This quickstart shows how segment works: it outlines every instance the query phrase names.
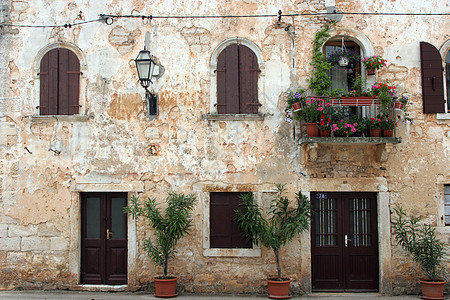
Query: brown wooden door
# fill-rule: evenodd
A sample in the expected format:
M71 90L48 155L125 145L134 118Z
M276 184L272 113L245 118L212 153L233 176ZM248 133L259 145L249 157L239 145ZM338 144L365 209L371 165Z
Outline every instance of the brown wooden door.
M377 217L377 208L376 193L334 193L319 192L311 194L312 205L314 210L311 228L312 285L313 291L378 291L379 283Z
M127 205L127 193L83 193L81 207L82 212L81 217L82 224L81 257L81 283L88 284L127 284L127 215L123 212L123 208Z

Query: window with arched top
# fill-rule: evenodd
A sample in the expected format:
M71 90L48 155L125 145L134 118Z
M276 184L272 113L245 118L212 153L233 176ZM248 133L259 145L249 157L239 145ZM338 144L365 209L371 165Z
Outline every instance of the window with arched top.
M346 92L353 89L353 86L358 75L361 75L361 65L360 61L361 55L361 51L360 47L356 42L347 40L333 40L333 39L326 42L323 48L327 60L332 66L329 74L332 82L331 90L338 88ZM347 60L341 60L342 57Z
M260 104L258 100L258 80L259 68L257 58L254 52L246 46L241 44L231 44L222 50L218 56L217 65L217 112L220 114L257 114Z
M55 48L45 53L40 62L40 103L39 107L40 111L40 115L71 115L78 114L80 105L79 103L80 81L80 62L76 54L70 50L65 48Z

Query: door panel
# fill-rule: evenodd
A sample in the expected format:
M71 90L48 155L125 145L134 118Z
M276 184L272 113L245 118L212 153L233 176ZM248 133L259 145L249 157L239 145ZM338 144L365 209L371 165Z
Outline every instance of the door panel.
M318 291L378 291L378 246L376 204L376 193L310 193L314 212L311 231L312 275L313 290Z
M127 204L127 193L82 193L82 219L81 270L81 283L88 284L127 284L127 217L122 208Z

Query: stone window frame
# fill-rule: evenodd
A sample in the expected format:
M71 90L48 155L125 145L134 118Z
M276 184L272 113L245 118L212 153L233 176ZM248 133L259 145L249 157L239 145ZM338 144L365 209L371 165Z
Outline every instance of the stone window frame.
M80 48L73 44L65 42L57 42L55 43L49 44L39 50L34 58L33 65L33 78L35 82L33 90L32 107L35 113L30 116L33 121L51 121L55 120L72 121L88 121L87 113L88 111L86 107L86 98L87 72L87 61L83 52ZM35 108L40 105L40 78L39 76L41 60L47 52L57 48L64 48L71 51L78 57L80 64L80 80L79 103L80 104L79 113L75 115L40 115L39 108Z
M208 114L202 115L202 119L219 121L229 120L233 121L248 120L248 121L255 120L264 120L264 113L265 101L264 94L265 66L262 57L263 57L261 49L253 42L245 38L234 37L222 41L214 50L210 59L210 105ZM256 56L258 65L260 72L258 78L258 100L261 105L258 114L218 114L217 107L217 75L216 73L218 58L220 54L224 49L233 44L240 44L245 46L252 50Z
M443 70L444 68L443 75L444 96L444 98L446 102L445 108L446 112L444 113L437 113L436 115L437 119L443 120L447 120L450 119L450 110L449 103L450 99L448 99L447 94L448 89L450 89L450 86L447 86L446 79L447 74L446 73L445 67L446 63L445 60L447 53L450 53L450 40L447 40L441 47L439 50L441 57L443 61Z
M254 195L258 205L262 208L263 204L262 201L264 193L276 193L276 187L258 186L239 184L202 184L201 190L203 191L199 195L199 200L202 205L203 214L202 231L203 257L261 257L261 245L253 243L253 248L238 248L234 249L230 248L210 248L210 192L252 192Z

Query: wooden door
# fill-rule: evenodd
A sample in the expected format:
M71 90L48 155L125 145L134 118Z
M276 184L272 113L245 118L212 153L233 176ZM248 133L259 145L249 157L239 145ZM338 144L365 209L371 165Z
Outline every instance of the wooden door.
M312 206L314 211L311 229L312 285L314 291L378 291L378 279L379 275L378 256L377 211L376 193L331 193L311 193Z
M127 193L83 193L81 207L82 212L81 217L82 224L81 225L82 236L81 245L81 283L88 284L127 284L127 215L123 212L123 208L127 205Z

